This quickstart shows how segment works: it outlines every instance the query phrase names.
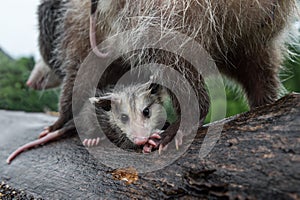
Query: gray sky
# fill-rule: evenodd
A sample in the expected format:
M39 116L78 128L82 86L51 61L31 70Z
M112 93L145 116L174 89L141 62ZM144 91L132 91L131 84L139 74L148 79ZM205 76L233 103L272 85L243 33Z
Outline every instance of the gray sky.
M32 55L36 58L39 57L37 41L38 36L37 17L36 11L40 0L0 0L0 47L10 55L15 58L23 56L28 56Z

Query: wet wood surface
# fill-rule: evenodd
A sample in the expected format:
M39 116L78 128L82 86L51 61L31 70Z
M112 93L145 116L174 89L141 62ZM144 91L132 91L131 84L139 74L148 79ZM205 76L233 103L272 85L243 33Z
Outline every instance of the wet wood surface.
M195 199L201 198L208 199L300 199L300 94L292 94L283 98L272 105L265 106L243 114L209 125L213 126L224 125L222 133L212 150L204 159L199 158L199 150L202 144L208 127L202 128L198 133L190 148L179 158L171 164L160 170L147 173L139 173L134 171L134 166L128 171L120 169L113 169L100 163L83 147L79 138L74 134L40 147L24 152L9 165L6 164L6 159L11 152L21 145L34 139L43 128L53 122L55 118L40 114L31 114L19 112L0 111L0 180L12 187L23 191L35 198L52 199L97 199L101 198L110 199L114 198L135 199L151 199L172 198ZM1 189L0 199L5 197Z

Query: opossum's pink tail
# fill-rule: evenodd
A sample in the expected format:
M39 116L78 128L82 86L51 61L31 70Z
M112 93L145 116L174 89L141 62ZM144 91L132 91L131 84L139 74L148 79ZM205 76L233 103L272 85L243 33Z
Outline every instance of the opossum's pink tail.
M90 19L90 39L91 47L93 51L98 57L102 58L106 58L109 54L110 53L106 53L100 52L97 46L96 35L96 14L94 13L95 14L91 14Z
M28 150L29 148L33 148L33 147L47 143L57 138L62 135L62 132L60 130L56 130L58 131L51 132L46 135L42 138L36 140L28 143L20 147L11 154L6 161L9 165L13 159L24 151Z

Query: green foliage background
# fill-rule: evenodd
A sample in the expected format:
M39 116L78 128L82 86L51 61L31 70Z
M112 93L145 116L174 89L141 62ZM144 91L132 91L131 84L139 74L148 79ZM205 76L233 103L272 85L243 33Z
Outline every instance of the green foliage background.
M280 78L282 83L287 91L286 93L296 92L300 93L300 39L292 44L288 45L289 52L289 56L284 61L282 70L280 73ZM241 88L235 86L233 87L226 87L227 105L227 110L226 117L232 116L236 114L244 112L249 110L245 97L241 93ZM210 122L210 111L205 121L205 123ZM224 106L224 102L220 102L218 106ZM225 80L224 83L229 82ZM232 85L231 83L227 85Z
M48 110L57 111L58 107L58 103L59 89L42 91L36 91L27 87L25 83L35 63L34 59L32 57L28 58L22 58L14 60L7 56L4 52L0 51L0 109L13 110L21 110L29 112L42 112ZM281 74L281 78L284 85L289 92L300 92L300 48L296 45L290 45L290 51L292 52L292 56L284 62L285 69ZM241 94L231 87L226 88L227 100L227 116L231 116L248 110L247 103ZM220 106L224 106L224 102L219 102ZM206 121L208 123L209 115Z
M27 87L26 82L35 63L33 57L26 58L22 58L15 60L12 59L4 53L5 52L0 51L0 109L11 110L21 110L29 112L42 112L47 110L51 110L55 111L58 107L58 90L40 91L36 91Z

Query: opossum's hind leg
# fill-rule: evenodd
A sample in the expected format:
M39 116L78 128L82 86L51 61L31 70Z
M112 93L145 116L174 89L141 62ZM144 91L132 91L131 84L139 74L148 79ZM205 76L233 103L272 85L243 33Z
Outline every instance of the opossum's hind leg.
M76 76L76 72L78 71L74 69L70 70L69 68L66 79L64 80L64 84L62 90L60 98L60 107L59 111L60 115L57 121L52 125L48 127L49 132L52 132L57 130L63 127L68 121L72 120L73 116L72 107L72 98L74 83Z
M240 58L238 64L236 64L237 67L229 72L231 77L240 82L246 93L250 107L253 108L274 102L278 97L280 82L278 76L278 72L280 64L280 60L281 56L277 55L278 52L274 49L269 48L265 47L265 48L259 50L251 55L248 55Z
M64 132L65 133L72 130L75 130L75 124L73 119L70 120L66 123L65 124L60 130ZM50 128L51 127L45 127L44 130L45 131L43 131L39 134L39 138L42 138L46 136L51 133Z
M189 130L179 130L180 125L181 121L181 107L178 101L176 96L170 92L172 99L172 103L176 112L178 118L175 122L171 124L165 129L163 133L159 134L162 139L158 139L150 137L150 139L144 149L144 152L147 151L158 148L159 153L167 147L168 143L174 139L177 151L183 142L183 137L191 131ZM204 80L192 66L186 63L185 62L184 68L188 68L191 73L185 74L185 78L189 81L190 85L192 86L197 98L197 102L187 102L187 105L191 105L189 109L188 108L189 115L194 115L195 110L192 105L199 106L199 123L196 128L202 125L208 112L209 106L209 97L207 92L204 86ZM182 91L182 96L187 96L186 91Z
M13 159L20 154L25 151L31 148L35 147L39 145L42 145L49 142L54 140L67 133L70 131L74 130L75 128L73 120L71 120L61 129L57 130L53 132L49 132L49 133L43 135L43 137L28 143L20 147L16 150L8 157L7 162L9 165Z

